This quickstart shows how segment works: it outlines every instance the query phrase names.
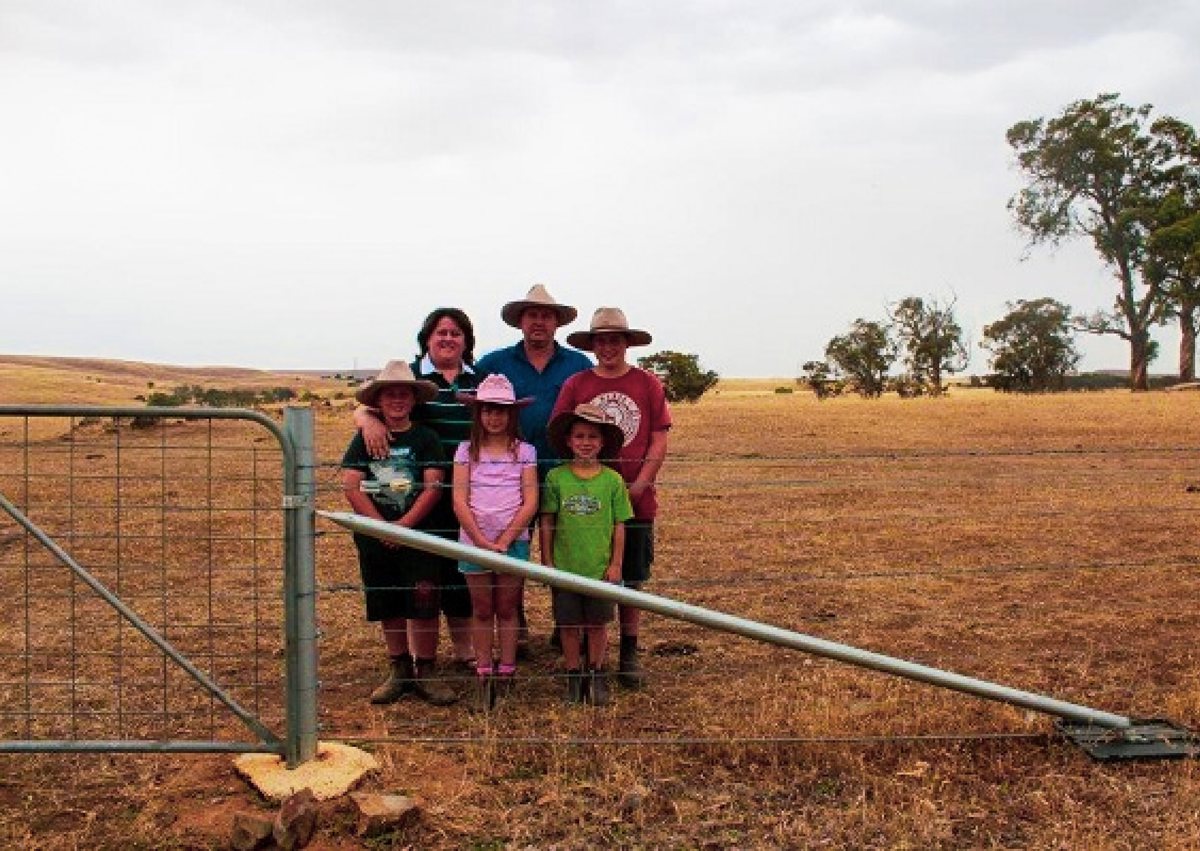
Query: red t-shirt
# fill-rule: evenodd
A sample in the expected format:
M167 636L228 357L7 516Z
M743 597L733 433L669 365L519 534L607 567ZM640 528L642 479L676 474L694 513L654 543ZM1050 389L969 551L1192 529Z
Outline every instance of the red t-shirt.
M624 440L614 467L627 484L635 481L644 464L652 433L669 429L672 423L664 389L659 379L648 371L633 366L625 375L615 378L600 377L591 369L572 376L563 384L551 417L565 410L572 410L580 403L595 404L606 411L622 429ZM656 489L651 485L633 504L635 519L653 520L657 512Z

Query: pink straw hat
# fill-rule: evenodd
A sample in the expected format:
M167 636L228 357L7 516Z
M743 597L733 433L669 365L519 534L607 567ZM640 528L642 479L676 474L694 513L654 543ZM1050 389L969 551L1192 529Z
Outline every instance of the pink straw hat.
M532 397L516 398L514 389L510 381L503 374L492 374L485 377L474 391L456 393L456 399L469 405L486 404L519 407L525 407L534 401Z

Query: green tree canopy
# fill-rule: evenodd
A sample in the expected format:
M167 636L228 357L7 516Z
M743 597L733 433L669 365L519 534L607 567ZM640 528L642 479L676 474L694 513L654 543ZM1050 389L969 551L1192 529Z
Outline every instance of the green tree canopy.
M1146 275L1147 245L1150 231L1146 213L1153 205L1169 155L1164 146L1156 143L1148 125L1151 106L1130 107L1119 102L1117 94L1101 94L1092 99L1073 102L1058 117L1021 121L1007 130L1007 138L1027 183L1008 203L1019 227L1029 236L1031 246L1043 243L1053 246L1068 238L1088 236L1101 260L1112 269L1118 284L1113 311L1102 310L1076 320L1078 328L1093 333L1118 335L1129 341L1131 381L1135 390L1148 388L1148 365L1153 351L1149 330L1163 319L1169 305L1162 282Z
M688 354L671 351L663 351L638 359L639 366L657 375L663 382L667 397L670 402L686 402L693 403L699 400L705 392L717 383L719 376L715 371L701 369L697 354Z
M908 297L897 303L891 310L894 334L905 355L905 362L912 382L934 395L944 392L943 374L957 372L965 368L968 361L968 354L963 339L963 332L954 315L954 300L944 305L934 300L926 301L919 297Z
M984 327L982 346L990 351L993 374L990 383L999 390L1025 392L1063 389L1066 374L1075 368L1080 356L1075 348L1070 307L1050 298L1041 298L1029 301L1023 300L1008 304L1009 311L1003 318Z
M860 319L855 320L848 332L830 340L825 349L826 358L848 381L856 392L865 397L878 397L885 391L887 374L896 358L895 347L885 326L881 323Z
M1163 291L1168 303L1168 313L1177 319L1180 327L1179 376L1181 381L1194 381L1197 331L1197 315L1200 308L1200 141L1192 127L1174 118L1163 118L1155 122L1151 128L1160 157L1167 164L1156 176L1152 198L1146 207L1146 222L1149 230L1145 274L1148 281Z

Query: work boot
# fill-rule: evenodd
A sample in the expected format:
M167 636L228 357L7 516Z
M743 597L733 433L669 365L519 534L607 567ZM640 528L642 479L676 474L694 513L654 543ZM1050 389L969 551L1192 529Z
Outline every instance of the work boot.
M586 698L586 679L582 672L578 669L571 669L566 672L566 702L573 704L580 704L585 702Z
M417 659L415 665L415 678L413 682L413 690L417 697L433 705L442 706L452 704L458 700L458 695L448 682L436 678L436 661L432 659Z
M369 699L372 704L389 704L395 702L407 694L414 691L414 670L413 659L410 654L406 653L400 656L391 657L389 677L371 693Z
M626 688L634 690L642 688L645 684L646 679L644 670L638 657L638 652L635 638L632 642L628 638L622 637L617 678L619 683Z
M602 667L589 669L587 680L589 680L588 689L586 698L587 702L594 706L607 706L610 702L610 692L607 673Z
M472 711L480 713L488 713L494 707L496 699L495 678L490 674L478 674L475 679L473 697L471 707Z

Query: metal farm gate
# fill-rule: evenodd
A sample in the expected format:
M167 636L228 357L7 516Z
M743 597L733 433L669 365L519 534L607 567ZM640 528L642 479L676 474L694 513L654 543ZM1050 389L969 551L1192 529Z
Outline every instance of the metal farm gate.
M0 748L0 752L63 751L275 752L293 766L313 757L316 746L316 636L313 605L312 414L307 408L286 408L283 425L256 411L200 408L132 408L0 405Z

